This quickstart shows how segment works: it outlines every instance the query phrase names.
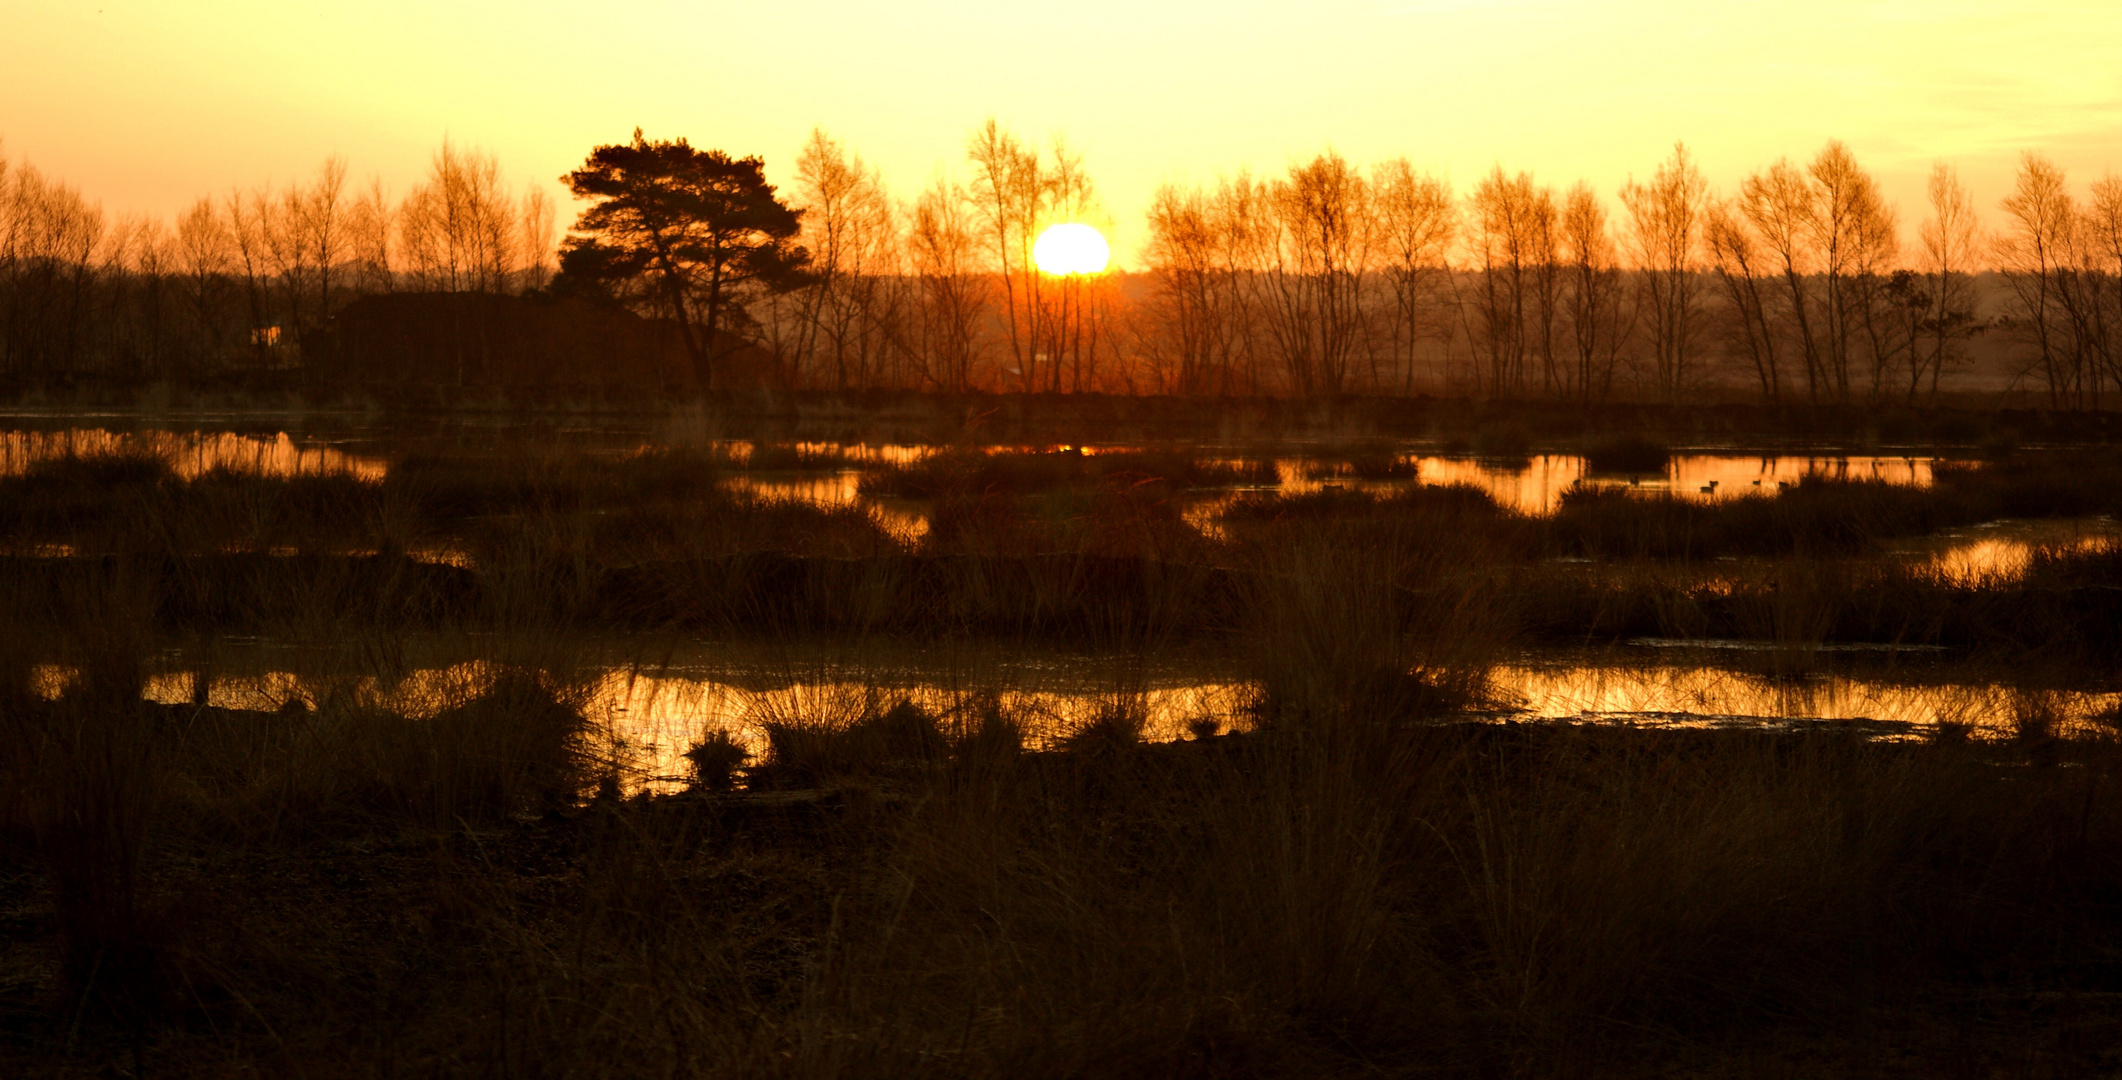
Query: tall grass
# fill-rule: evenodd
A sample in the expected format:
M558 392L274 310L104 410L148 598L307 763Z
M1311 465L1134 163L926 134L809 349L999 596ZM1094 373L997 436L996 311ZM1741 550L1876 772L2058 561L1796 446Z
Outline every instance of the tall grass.
M2090 994L2118 943L2111 901L2121 805L2084 770L1999 766L1992 748L1868 745L1848 739L1341 724L1306 740L1266 735L1171 747L988 756L974 769L963 745L936 759L910 799L729 804L707 815L688 799L631 801L582 816L565 888L544 901L498 864L453 887L493 901L460 921L435 965L459 989L357 1046L376 1068L437 1061L444 1070L616 1076L688 1068L703 1074L996 1076L1632 1072L1710 1058L1720 1068L1759 1068L1786 1055L1862 1056L1901 1028L1908 1001L1999 989L2020 976ZM1984 1049L2047 1045L2072 1022L2031 1011L2024 1027L1998 1032ZM366 1022L354 997L320 1020L347 1032ZM2105 776L2112 750L2074 743L2074 759ZM1906 1053L1940 1064L1962 1048L1916 1045Z
M0 746L0 854L36 891L8 923L54 956L39 999L1 986L0 1062L23 1074L96 1070L564 1075L1496 1075L1759 1071L1809 1055L1853 1060L1889 1041L1938 1068L1965 1055L1915 1038L1976 996L2010 1017L1984 1044L2017 1054L2105 1022L2122 944L2122 746L2106 728L2065 729L2032 679L2008 739L1879 744L1839 735L1636 731L1466 722L1493 664L1530 640L1677 631L1775 641L1795 678L1830 639L1939 642L2052 657L2051 681L2111 667L2118 567L2111 546L2037 552L2022 581L1971 585L1877 557L1876 540L2002 505L1980 469L1924 493L1829 484L1707 506L1581 495L1548 522L1507 512L1472 488L1250 496L1231 505L1218 539L1185 525L1177 469L1012 462L985 484L969 459L917 546L865 516L731 494L710 455L566 460L529 454L500 463L406 462L383 483L311 490L222 474L185 481L150 463L72 462L16 489L11 543L66 543L110 558L47 558L1 580ZM846 690L758 713L762 751L703 738L695 791L628 797L584 707L594 626L853 636ZM924 710L859 643L875 633L942 650L972 636L1008 643L1058 636L1105 655L1148 657L1206 639L1263 692L1240 732L1161 744L1143 739L1141 680L1121 675L1082 722L1063 730L970 688L950 708ZM329 669L275 712L143 702L143 675L177 629L206 637L238 626L304 641ZM485 660L410 702L402 635L414 623L470 642ZM418 580L398 553L437 542L467 557ZM28 692L31 669L57 661L78 674L58 701ZM1739 552L1766 558L1705 577L1703 560ZM2041 1010L2058 994L2084 1003L2085 1022Z
M1271 461L1222 461L1185 450L1086 453L1080 450L1066 449L1051 452L954 450L931 455L909 465L888 467L865 474L860 485L864 494L932 498L954 493L990 494L999 493L1022 494L1088 484L1127 485L1161 483L1183 488L1276 484L1279 477Z
M1433 1072L1456 1075L1654 1067L1715 1047L1729 1064L1796 1045L1861 1048L1931 986L1956 994L2025 976L2089 991L2122 941L2110 896L2122 879L2111 745L2067 740L2056 757L2080 768L2002 764L1994 746L1870 745L1850 739L1408 724L1392 696L1344 699L1333 722L1163 747L1109 742L1027 754L981 719L953 738L919 717L858 720L810 782L839 783L849 794L800 804L703 803L692 797L605 802L542 824L486 815L471 833L374 797L333 803L369 807L357 847L319 848L267 894L212 884L252 859L231 838L179 832L171 841L213 867L187 903L247 932L157 940L203 997L143 1007L151 1064L176 1071L232 1060L272 1069L324 1045L364 1069L606 1076L685 1068L704 1074L1189 1075ZM404 911L405 920L356 919L319 937L310 909ZM399 854L379 828L412 826L443 841L432 856ZM858 772L889 766L907 798L863 800ZM286 981L320 966L371 972L355 982ZM162 757L170 792L207 761ZM370 769L333 756L309 766L361 777ZM2067 1021L2050 1019L2004 1040L2048 1038ZM43 1049L16 1036L16 1060L50 1061ZM114 951L125 933L70 931ZM408 792L435 784L407 755Z

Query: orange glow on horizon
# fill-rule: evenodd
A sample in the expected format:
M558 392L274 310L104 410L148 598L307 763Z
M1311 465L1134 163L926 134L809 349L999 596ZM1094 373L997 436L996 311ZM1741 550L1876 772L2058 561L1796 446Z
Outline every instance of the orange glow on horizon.
M74 185L115 214L173 215L196 197L310 176L326 155L344 154L358 183L375 176L398 195L417 183L443 137L494 152L511 185L541 184L570 217L556 178L596 144L624 138L632 128L766 158L770 177L788 188L798 146L820 124L881 170L894 196L909 202L939 169L965 179L965 133L990 113L1034 143L1064 131L1095 182L1117 263L1137 260L1149 198L1164 179L1206 180L1244 168L1268 175L1329 145L1360 166L1400 154L1466 188L1497 163L1562 188L1581 177L1610 202L1623 181L1648 175L1678 137L1688 142L1712 187L1723 191L1780 156L1805 161L1829 138L1841 138L1880 179L1912 234L1932 161L1953 161L1992 220L2022 151L2048 152L2081 184L2122 163L2121 23L2108 0L2009 5L1962 0L1703 5L1664 0L1333 0L1315 4L1085 1L1058 22L1045 13L942 0L881 7L831 0L799 9L618 0L591 13L556 0L381 0L371 5L15 0L0 25L0 153ZM1025 78L1026 41L1043 54L1086 58L1062 81Z

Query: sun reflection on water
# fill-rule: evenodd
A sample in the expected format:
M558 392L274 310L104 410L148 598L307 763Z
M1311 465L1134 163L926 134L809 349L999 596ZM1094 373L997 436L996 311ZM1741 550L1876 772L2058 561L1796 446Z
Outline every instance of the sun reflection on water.
M2006 585L2025 576L2038 549L2056 553L2087 553L2122 541L2122 524L2106 517L2039 520L2010 520L1985 523L1971 528L1948 530L1937 535L1905 541L1893 547L1895 553L1920 562L1944 579L1973 587Z
M1086 724L1104 710L1119 708L1141 719L1143 738L1163 742L1185 737L1195 721L1212 720L1222 731L1243 728L1250 685L1231 679L1111 681L1080 673L973 681L933 672L850 672L801 677L747 668L716 671L614 666L579 681L566 695L591 723L594 737L614 754L623 774L638 785L664 789L684 781L684 751L709 732L726 732L760 759L766 752L766 724L774 722L834 728L876 715L907 700L946 723L990 707L1019 724L1031 746L1047 745ZM475 698L505 667L484 661L465 661L444 666L412 669L388 681L369 676L331 681L284 669L210 677L204 703L212 707L269 712L295 701L314 706L327 697L420 718ZM197 674L177 669L148 676L143 697L166 705L194 702ZM71 668L48 664L33 670L32 689L48 699L62 695L78 678Z
M1048 745L1110 709L1139 717L1146 740L1177 741L1205 720L1224 732L1248 729L1258 686L1224 671L1116 679L1071 662L1034 663L1007 677L888 667L870 670L817 668L806 674L743 665L727 668L612 666L577 677L563 693L588 719L593 740L634 789L672 790L685 782L684 751L709 732L726 732L760 760L769 723L841 728L910 700L948 727L993 709L1019 723L1032 746ZM1661 728L1732 728L1782 730L1821 725L1850 728L1870 738L1919 738L1950 724L1987 737L2006 737L2034 710L2064 731L2111 722L2122 708L2122 691L2028 689L2001 682L1923 680L1838 672L1783 677L1708 662L1646 663L1639 651L1611 650L1579 658L1530 659L1490 669L1490 716L1503 719ZM382 708L419 718L470 701L509 668L483 660L410 669L391 679L335 677L276 668L209 677L204 703L221 708L270 712L292 703ZM197 700L198 674L174 668L149 675L143 696L172 706ZM78 684L78 673L62 664L42 664L29 672L32 691L54 700Z
M1702 665L1532 664L1499 667L1493 674L1495 689L1525 717L1658 726L1764 726L1765 722L1795 720L1871 722L1880 728L1919 733L1947 723L1999 734L2010 731L2017 711L2023 708L2025 691L1999 683L1908 683L1825 672L1789 679ZM2122 704L2122 692L2057 691L2043 697L2064 724L2081 724Z
M43 463L72 456L90 457L142 452L167 460L175 474L188 480L218 469L243 475L282 479L304 476L345 475L372 482L382 480L387 467L383 460L347 453L328 446L301 444L284 432L271 436L252 436L226 432L162 432L116 433L99 429L77 429L53 432L23 431L0 432L0 475L18 476Z

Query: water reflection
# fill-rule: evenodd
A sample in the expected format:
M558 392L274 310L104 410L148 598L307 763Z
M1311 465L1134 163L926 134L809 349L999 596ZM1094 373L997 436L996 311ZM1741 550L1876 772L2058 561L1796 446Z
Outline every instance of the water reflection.
M837 728L881 713L904 699L947 723L993 708L1018 723L1032 746L1048 745L1112 710L1140 718L1144 739L1167 741L1185 737L1197 721L1210 720L1222 731L1243 727L1249 684L1208 669L1144 674L1137 660L1026 656L1002 666L981 658L977 672L951 670L880 656L870 668L811 657L792 667L743 659L723 664L612 665L577 677L572 694L624 776L637 786L666 788L684 781L684 751L709 732L727 732L756 756L765 754L767 723ZM476 696L504 667L480 659L410 669L392 677L328 675L277 668L243 670L208 676L203 701L220 708L274 712L292 701L314 705L327 700L378 707L413 716L430 715ZM166 670L148 676L143 696L166 705L202 700L197 671ZM33 690L48 698L58 698L78 677L69 668L46 664L33 670Z
M909 701L947 723L956 720L970 723L981 710L994 709L1021 724L1031 745L1047 745L1115 708L1142 719L1144 738L1166 742L1184 737L1195 720L1209 719L1226 731L1241 726L1246 684L1228 681L1152 684L1122 689L1092 685L1000 686L921 680L884 682L856 677L762 685L694 675L648 675L613 671L595 684L591 698L599 719L634 755L633 768L647 784L682 782L685 766L681 753L705 732L726 731L757 757L765 752L767 723L841 727L881 713L900 701Z
M730 459L756 469L771 469L791 461L835 467L840 465L863 467L908 466L939 452L938 447L912 444L875 444L856 442L810 442L776 443L760 441L732 440L717 444Z
M1574 485L1625 486L1698 500L1724 499L1778 488L1811 477L1876 480L1921 486L1931 482L1932 460L1906 456L1691 454L1676 456L1663 471L1633 475L1591 473L1580 455L1548 454L1505 460L1398 453L1382 455L1410 475L1381 480L1331 475L1332 456L1270 454L1283 492L1298 494L1334 486L1386 493L1417 484L1469 484L1488 492L1502 505L1529 514L1549 514ZM0 432L0 474L17 475L36 463L64 456L144 451L166 458L181 477L193 477L216 468L273 478L335 473L379 480L389 468L383 456L359 455L281 433L271 436L202 431L115 432L83 429ZM857 484L865 471L913 464L944 449L920 444L815 441L782 443L751 440L712 439L687 441L733 468L723 482L730 488L826 506L881 505L895 525L915 536L926 528L918 508L862 497ZM622 456L653 451L669 443L634 439L606 445L596 451ZM1264 460L1240 447L1195 451L1206 461ZM1209 518L1240 489L1228 489L1204 499L1194 517ZM1138 445L1082 446L1085 454L1136 453L1150 448ZM1034 452L1051 447L981 446L986 452Z
M2122 540L2122 524L2105 516L2089 518L1997 521L1900 542L1890 550L1920 563L1948 580L1976 587L2006 585L2026 575L2036 550L2085 553Z
M117 433L99 429L77 429L58 431L0 431L0 475L17 476L42 463L71 456L101 456L117 454L149 454L167 461L178 476L188 479L219 469L240 474L282 479L318 475L348 475L370 481L381 480L387 468L381 459L350 454L328 446L297 442L284 432L271 436L249 436L228 432L157 432Z
M1264 489L1299 495L1331 486L1388 494L1418 484L1467 484L1481 488L1506 507L1530 514L1550 514L1571 487L1587 485L1666 492L1692 500L1718 500L1765 492L1811 477L1862 478L1923 487L1932 480L1932 459L1902 456L1692 454L1675 457L1661 475L1591 474L1581 456L1540 454L1518 462L1402 453L1393 459L1414 476L1376 480L1320 474L1331 458L1283 455L1272 458L1279 480L1276 488L1232 488L1189 496L1184 518L1210 536L1222 535L1217 518L1232 500ZM197 431L114 432L84 429L0 432L0 475L19 475L38 463L67 456L143 452L161 457L186 479L217 469L266 478L344 474L376 482L388 471L386 459L295 439L285 432L269 436ZM730 490L836 509L865 507L903 542L917 542L927 532L927 507L922 501L862 495L859 482L867 470L912 464L941 451L937 446L825 441L782 443L713 439L705 444L711 455L736 466L720 482ZM2004 581L2023 573L2036 546L2079 547L2122 534L2108 518L2049 522L2001 522L1909 542L1897 550L1933 564L1942 574L1971 581ZM1087 454L1140 452L1140 446L1084 447ZM463 554L445 548L422 557L463 564ZM1203 459L1242 465L1246 458L1220 451ZM639 442L611 451L621 454L649 452L655 444ZM993 451L1034 451L1033 447L987 447Z
M1921 734L1947 723L1998 735L2010 733L2036 701L2024 690L1999 683L1914 683L1836 673L1818 673L1793 680L1705 665L1654 665L1595 663L1509 665L1495 669L1494 687L1525 718L1680 727L1787 727L1801 721L1846 721L1861 724L1877 734ZM2122 704L2122 692L2044 691L2037 696L2038 705L2063 727L2082 725Z
M1333 487L1387 494L1417 485L1468 484L1488 492L1501 506L1538 516L1553 512L1566 492L1577 486L1624 487L1670 494L1693 501L1713 501L1766 493L1812 478L1877 481L1923 487L1932 483L1933 459L1909 456L1831 455L1688 454L1675 456L1664 470L1633 475L1592 472L1581 455L1549 454L1504 460L1402 453L1386 456L1410 475L1381 479L1336 475L1321 468L1335 459L1285 454L1268 456L1279 479L1274 487L1287 494L1303 494ZM939 452L941 448L907 444L813 443L771 444L731 441L716 444L718 451L748 470L725 481L730 487L832 507L868 501L856 489L863 470L907 465ZM1196 497L1189 518L1206 522L1233 499L1260 487L1239 486ZM1244 454L1241 447L1199 452L1202 463L1240 465L1264 458ZM1148 446L1081 446L1088 455L1144 452ZM800 458L815 463L841 462L840 467L807 472L781 466ZM986 446L986 452L1040 452L1040 447ZM896 510L918 529L925 529L921 515L905 507Z
M1843 456L1695 454L1675 456L1664 471L1629 474L1592 472L1582 456L1550 454L1515 460L1425 456L1407 456L1416 469L1419 480L1355 481L1309 479L1295 467L1284 468L1284 490L1298 494L1331 484L1385 493L1414 484L1464 484L1482 489L1503 506L1534 516L1553 513L1565 493L1578 486L1625 488L1668 494L1694 501L1716 501L1752 494L1774 494L1783 485L1794 485L1806 479L1866 480L1925 487L1932 482L1932 459L1894 456Z
M572 698L589 718L597 741L632 788L670 790L685 781L684 751L709 732L727 732L756 756L764 755L768 723L844 727L909 700L949 725L994 709L1022 724L1030 745L1047 745L1115 708L1141 718L1144 738L1163 742L1183 738L1202 720L1226 731L1246 729L1257 687L1214 661L1148 675L1124 660L1045 656L967 671L881 660L871 668L818 661L793 667L752 663L606 666L574 678ZM2122 706L2122 692L2094 689L2031 690L1996 681L1950 681L1875 673L1822 671L1793 679L1703 661L1648 662L1638 650L1614 649L1528 658L1490 671L1491 716L1501 719L1666 728L1738 728L1782 731L1829 725L1880 738L1926 737L1948 724L1999 739L2035 722L2063 732L2111 723ZM220 708L273 711L291 702L360 704L422 717L470 700L506 668L480 659L412 668L391 678L334 676L282 667L290 657L260 648L267 665L208 678L203 700ZM201 700L198 673L166 669L147 678L145 697L168 705ZM78 679L69 668L48 664L32 669L32 688L47 698L58 698Z
M724 478L720 483L728 490L750 494L764 499L796 501L827 509L865 508L874 513L884 526L902 542L913 543L925 536L928 529L928 516L921 504L914 500L866 497L859 493L859 482L864 472L855 468L830 471L771 471L738 473Z

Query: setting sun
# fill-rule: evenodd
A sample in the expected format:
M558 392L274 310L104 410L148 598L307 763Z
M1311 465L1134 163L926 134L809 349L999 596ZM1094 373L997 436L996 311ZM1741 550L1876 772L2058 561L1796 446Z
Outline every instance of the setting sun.
M1109 244L1098 231L1090 226L1077 223L1065 223L1051 226L1041 234L1034 246L1033 257L1038 269L1047 274L1057 276L1100 273L1106 269L1110 258Z
M756 1075L818 1066L870 1080L934 1063L967 1080L1113 1061L1142 1074L1485 1074L1926 1075L2020 1062L2121 1079L2122 846L2122 0L1097 0L1068 4L510 0L0 0L0 1028L16 1075L277 1073L293 1048L330 1046L349 1072Z

